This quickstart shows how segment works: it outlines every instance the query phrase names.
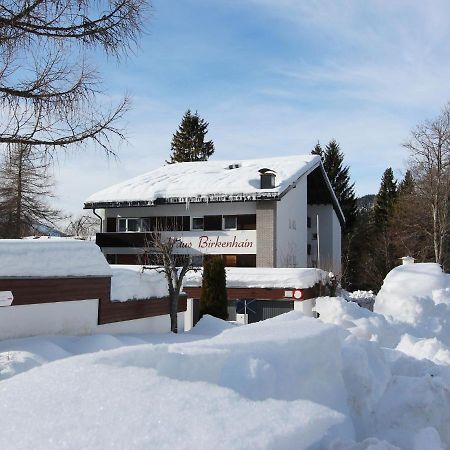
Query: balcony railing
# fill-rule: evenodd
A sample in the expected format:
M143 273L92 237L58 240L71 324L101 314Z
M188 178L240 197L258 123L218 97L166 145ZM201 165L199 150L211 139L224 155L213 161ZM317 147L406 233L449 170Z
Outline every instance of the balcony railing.
M228 231L190 231L162 232L161 234L166 237L174 237L179 239L179 243L176 247L177 252L186 252L196 254L200 253L205 254L256 254L256 230L230 230ZM148 232L108 232L106 233L97 233L96 238L97 245L102 248L135 248L152 247L152 243L154 239L154 233Z

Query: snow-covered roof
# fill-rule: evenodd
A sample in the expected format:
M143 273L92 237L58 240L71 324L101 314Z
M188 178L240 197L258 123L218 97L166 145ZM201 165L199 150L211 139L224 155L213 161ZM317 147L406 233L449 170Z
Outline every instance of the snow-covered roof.
M110 266L113 274L111 281L111 301L118 301L122 302L135 299L163 298L169 295L168 290L167 281L164 273L156 270L142 270L142 266L136 265L117 265L115 264Z
M163 200L168 203L179 203L199 200L200 201L252 200L268 198L276 198L301 176L308 173L320 165L320 157L313 155L298 155L292 156L246 160L211 161L178 163L164 166L102 190L90 196L85 203L85 208L123 206L127 204L131 206L141 206L152 205L159 200ZM260 175L258 171L263 168L268 168L276 173L275 187L271 189L260 189Z
M326 284L329 280L329 273L319 269L313 268L248 268L226 267L226 284L227 288L294 288L305 289L313 287L317 283ZM183 283L183 287L197 287L202 285L202 270L187 272Z
M59 277L110 276L112 272L104 256L97 245L93 242L68 239L28 239L24 240L6 239L0 241L0 277Z

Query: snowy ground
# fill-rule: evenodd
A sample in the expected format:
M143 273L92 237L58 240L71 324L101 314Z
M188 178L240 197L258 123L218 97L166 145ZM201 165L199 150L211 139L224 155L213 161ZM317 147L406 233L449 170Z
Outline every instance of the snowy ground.
M441 273L438 266L417 264L410 268L403 266L391 272L378 296L373 313L341 298L322 298L318 300L319 320L308 318L295 311L254 325L238 326L209 317L204 318L191 332L178 335L101 336L32 338L0 342L0 449L7 449L273 449L297 449L366 450L402 448L406 450L449 449L450 443L450 277Z

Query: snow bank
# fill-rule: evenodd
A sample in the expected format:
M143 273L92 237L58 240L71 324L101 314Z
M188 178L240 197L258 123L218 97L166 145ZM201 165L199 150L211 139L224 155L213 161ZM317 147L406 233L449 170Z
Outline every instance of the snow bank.
M448 345L432 337L422 337L432 335L431 327L425 326L426 318L417 316L414 324L395 320L392 316L373 313L343 299L326 297L318 299L316 308L320 315L320 320L338 325L350 333L342 344L343 375L348 397L348 404L358 440L371 436L403 449L424 448L420 446L424 439L429 439L429 444L426 448L450 448L450 431L448 427L450 420L450 365ZM436 313L431 321L445 337L443 330L447 318L441 317L442 323L435 322ZM356 445L342 442L335 448L366 448ZM433 307L439 310L447 305L438 304Z
M416 310L413 322L398 320L389 314L374 313L342 298L319 298L316 307L321 320L307 318L295 311L252 325L238 326L207 316L188 334L145 337L141 336L85 338L52 337L34 341L20 340L0 344L0 367L10 367L1 374L5 378L24 369L28 371L3 381L0 385L2 428L0 448L9 448L13 436L15 447L25 449L79 448L238 449L314 449L339 450L450 449L450 368L449 345L445 338L448 332L445 297L447 288L438 274L427 299L435 306L421 310L421 314L431 314L429 321ZM101 349L105 351L87 355L69 356L80 351L97 351ZM410 292L405 284L406 298Z
M153 270L142 270L142 266L132 265L111 265L112 274L111 285L111 300L123 302L132 299L143 299L168 297L168 292L167 281L164 274Z
M319 269L309 268L226 268L226 284L228 288L240 288L244 287L261 288L297 288L304 289L312 287L318 283L326 284L329 280L329 273ZM202 270L188 272L183 283L183 287L197 287L202 285Z
M111 270L99 247L92 242L67 239L42 239L28 240L0 240L0 277L54 277L77 276L111 276Z
M182 198L199 197L203 198L213 195L238 195L245 194L250 196L258 192L270 191L275 194L283 192L288 186L312 168L320 163L320 157L312 155L298 155L294 156L245 160L187 162L168 165L102 190L92 195L87 199L86 203L118 201L145 201L152 202L159 198ZM258 171L263 168L269 168L276 172L276 188L260 190L260 175ZM240 165L236 168L229 169L229 165Z
M396 348L402 352L418 359L427 359L436 363L436 364L449 365L450 367L450 349L437 339L435 338L417 338L408 334L404 334Z
M441 268L438 264L430 263L419 263L402 265L395 268L387 275L376 299L374 310L379 313L392 316L397 320L409 323L414 325L419 320L423 317L429 315L437 304L450 304L450 296L449 292L450 284L450 276L442 272Z
M442 272L439 265L430 263L403 265L395 268L388 274L376 299L373 311L384 315L388 320L399 328L403 327L404 332L419 338L437 339L445 345L450 347L450 276Z
M344 382L340 375L341 361L339 349L342 338L338 329L293 312L282 318L247 326L236 326L223 330L213 338L183 343L136 346L69 358L44 365L4 381L0 385L2 428L0 448L8 448L13 434L15 447L23 449L86 448L231 449L282 449L322 448L336 438L354 439L354 431L346 408ZM117 421L117 411L123 412Z

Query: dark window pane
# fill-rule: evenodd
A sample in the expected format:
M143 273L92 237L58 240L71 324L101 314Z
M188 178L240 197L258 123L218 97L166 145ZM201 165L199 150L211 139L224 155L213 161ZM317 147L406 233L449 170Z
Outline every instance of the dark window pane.
M311 217L307 217L307 228L311 228Z
M153 222L151 217L146 217L148 218L142 218L142 227L141 231L148 232L148 231L152 231L152 228Z
M207 215L209 216L204 216L204 230L210 231L221 230L222 228L222 216L220 215Z
M240 230L256 230L256 214L249 214L247 215L238 215L237 218L237 229Z
M127 231L131 231L134 232L139 231L139 219L128 219L127 230Z
M115 218L107 218L106 229L107 232L116 232L117 230L117 219Z
M252 254L248 255L237 255L237 259L236 266L239 267L256 267L256 255Z
M225 215L224 218L224 229L233 230L237 229L237 217L234 215Z
M182 219L182 230L185 231L189 231L190 229L190 216L183 216Z
M127 228L126 223L127 225L127 219L121 218L118 221L118 226L119 232L126 232Z
M193 230L203 230L204 222L204 221L203 217L194 217L192 220L192 226Z
M163 231L167 230L167 217L161 216L159 217L155 217L155 230L158 231Z

